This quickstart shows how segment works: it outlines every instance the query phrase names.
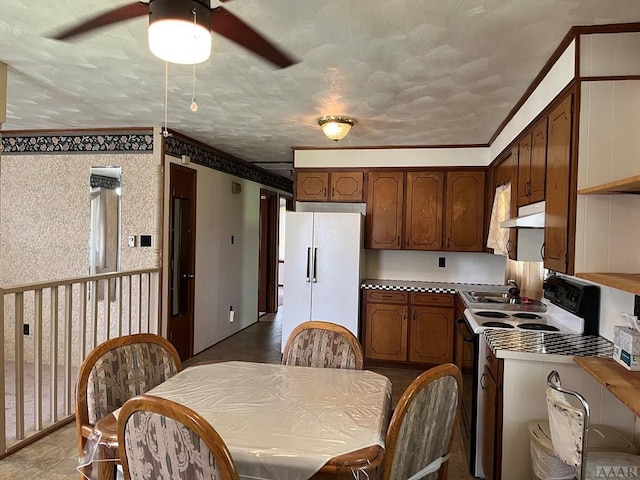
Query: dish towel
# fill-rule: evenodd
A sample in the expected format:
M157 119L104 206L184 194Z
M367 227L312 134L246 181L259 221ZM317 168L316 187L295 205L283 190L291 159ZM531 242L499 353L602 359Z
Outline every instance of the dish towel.
M491 216L487 243L487 247L494 249L494 254L508 256L507 243L509 240L509 228L500 228L500 222L510 218L511 185L510 181L497 187L495 193Z

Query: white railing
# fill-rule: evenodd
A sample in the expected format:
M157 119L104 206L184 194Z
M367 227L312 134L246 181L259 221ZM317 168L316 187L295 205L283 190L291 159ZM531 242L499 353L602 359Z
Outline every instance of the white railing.
M154 268L113 273L0 288L0 335L0 363L3 367L0 373L0 458L16 450L33 439L69 420L74 414L74 385L78 368L90 351L105 340L132 333L159 332L159 269Z

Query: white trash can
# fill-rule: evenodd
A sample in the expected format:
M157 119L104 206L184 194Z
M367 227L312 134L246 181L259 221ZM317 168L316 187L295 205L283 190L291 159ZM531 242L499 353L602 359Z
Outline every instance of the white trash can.
M574 468L566 464L556 457L553 451L548 421L540 421L529 424L531 460L531 480L573 480L575 473ZM591 425L589 433L588 451L612 451L636 454L636 449L633 444L617 431L611 427L600 425Z

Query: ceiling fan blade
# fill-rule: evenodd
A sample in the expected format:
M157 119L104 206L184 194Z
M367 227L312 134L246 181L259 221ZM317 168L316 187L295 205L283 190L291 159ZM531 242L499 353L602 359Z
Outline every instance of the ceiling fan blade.
M149 4L144 2L137 2L132 4L126 5L107 12L92 18L76 26L59 33L51 38L59 40L65 40L83 34L92 30L133 18L149 14Z
M265 38L240 19L221 6L211 9L211 30L231 40L281 68L285 68L299 62L281 51Z

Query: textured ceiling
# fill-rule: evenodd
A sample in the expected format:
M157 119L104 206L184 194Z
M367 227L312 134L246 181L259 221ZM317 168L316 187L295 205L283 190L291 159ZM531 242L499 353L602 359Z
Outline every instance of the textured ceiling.
M214 36L212 58L196 67L195 91L200 110L191 113L192 67L169 65L168 127L251 162L291 162L291 146L331 147L335 144L324 137L315 120L322 115L348 114L359 122L337 147L392 145L465 144L486 143L532 81L571 26L640 21L640 0L233 0L224 6L299 59L300 63L280 71L220 36ZM132 2L128 0L0 0L0 60L9 65L8 110L4 130L98 128L163 125L165 64L149 52L146 37L147 19L143 17L100 30L69 43L47 39L51 34L90 15Z

